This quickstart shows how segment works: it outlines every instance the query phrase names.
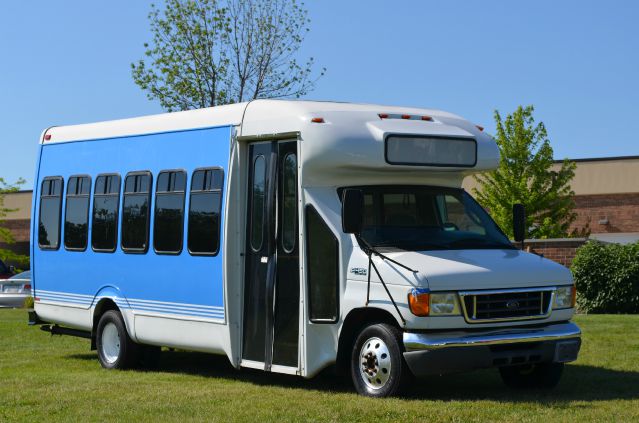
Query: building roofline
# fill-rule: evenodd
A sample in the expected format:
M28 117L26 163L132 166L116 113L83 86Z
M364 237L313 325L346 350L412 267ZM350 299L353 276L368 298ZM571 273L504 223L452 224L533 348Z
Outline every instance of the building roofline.
M639 160L639 155L633 155L631 156L618 156L604 157L586 158L572 159L568 158L569 161L580 163L578 162L593 162L608 161L631 160ZM565 160L554 160L554 163L561 163Z

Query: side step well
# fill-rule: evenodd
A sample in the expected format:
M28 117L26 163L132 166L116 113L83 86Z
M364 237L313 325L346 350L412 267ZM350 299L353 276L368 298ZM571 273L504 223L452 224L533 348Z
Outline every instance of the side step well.
M39 328L44 331L52 334L50 335L66 335L84 338L91 339L91 332L74 329L62 327L57 325L44 325Z

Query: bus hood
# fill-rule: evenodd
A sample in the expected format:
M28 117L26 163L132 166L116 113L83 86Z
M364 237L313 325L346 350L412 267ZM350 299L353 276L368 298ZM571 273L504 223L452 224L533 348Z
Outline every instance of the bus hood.
M428 288L434 291L445 290L458 290L491 289L529 287L572 284L572 276L570 270L555 262L537 255L516 250L493 250L447 250L443 251L401 252L384 253L390 258L417 271L417 278L422 281L426 279ZM378 265L384 276L385 280L392 283L392 263ZM426 285L423 281L419 285Z

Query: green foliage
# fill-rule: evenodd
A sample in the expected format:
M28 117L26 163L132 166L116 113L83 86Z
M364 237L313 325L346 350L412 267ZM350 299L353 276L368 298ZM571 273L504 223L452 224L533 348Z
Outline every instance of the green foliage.
M20 186L26 182L22 179L19 179L16 183L12 184L7 183L4 178L0 178L0 243L11 245L15 243L15 239L12 233L7 228L3 227L5 217L9 213L17 211L17 209L9 209L4 206L4 194L11 193L19 191ZM10 250L0 248L0 260L6 263L8 262L15 263L21 266L28 266L29 261L29 257L24 255L19 255Z
M579 308L585 312L598 313L639 313L639 243L625 245L613 244L605 244L597 242L589 242L578 249L571 268L575 279L578 295L577 299Z
M570 182L574 176L575 163L565 159L558 171L553 170L553 151L543 123L535 124L533 116L534 106L520 107L503 121L499 112L495 110L495 118L497 126L496 142L500 151L500 161L496 170L475 176L481 187L474 190L475 198L489 211L495 220L508 236L513 237L512 218L512 205L521 202L526 208L526 224L529 229L528 238L554 238L568 236L569 225L577 218L573 210L574 204L572 198L574 194L570 187Z
M158 100L167 111L194 109L244 101L259 98L299 97L312 90L317 79L312 77L313 58L309 58L305 64L299 64L295 58L307 32L309 21L304 4L293 0L167 0L163 12L153 5L149 17L153 41L145 45L145 59L131 64L133 81L145 91L149 100Z
M33 309L34 307L34 298L30 296L26 298L23 304L23 308L28 309Z

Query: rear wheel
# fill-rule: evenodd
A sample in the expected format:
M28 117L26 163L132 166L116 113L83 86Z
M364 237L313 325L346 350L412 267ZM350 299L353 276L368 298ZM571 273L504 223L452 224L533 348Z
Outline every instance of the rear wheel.
M360 333L354 344L351 359L351 376L357 392L363 395L374 397L385 397L399 394L410 377L410 372L403 358L401 339L401 331L395 327L387 324L376 324L364 328Z
M564 367L564 363L545 363L541 364L527 365L504 367L499 369L503 381L508 387L519 389L551 389L557 386L561 378Z
M114 310L109 310L103 314L99 321L97 330L96 343L99 361L102 367L109 369L124 369L133 367L137 363L138 355L138 346L132 341L128 335L121 313Z

